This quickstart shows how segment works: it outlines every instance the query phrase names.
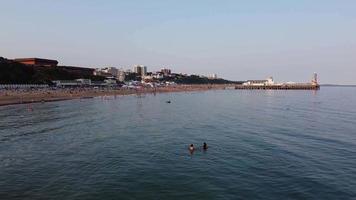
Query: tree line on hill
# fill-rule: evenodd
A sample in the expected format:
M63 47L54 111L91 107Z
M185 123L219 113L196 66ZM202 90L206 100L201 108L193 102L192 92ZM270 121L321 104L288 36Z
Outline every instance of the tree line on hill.
M197 75L190 75L188 76L177 74L176 75L174 78L170 78L170 76L167 81L173 81L177 83L178 84L229 84L240 83L237 81L233 81L222 79L211 79L207 77L201 77Z
M155 78L154 81L159 82L174 82L178 84L242 84L242 82L240 81L231 81L223 79L210 79L207 77L201 77L197 75L187 75L177 74L173 74L170 76L165 76L164 78L158 79ZM142 79L140 75L136 73L130 73L126 75L125 80L126 81L141 81Z

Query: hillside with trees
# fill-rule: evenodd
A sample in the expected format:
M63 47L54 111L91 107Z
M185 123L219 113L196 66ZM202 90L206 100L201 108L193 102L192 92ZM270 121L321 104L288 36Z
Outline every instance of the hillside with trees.
M166 81L172 81L178 84L238 84L243 82L236 81L232 81L219 78L220 79L211 79L207 77L201 77L197 75L189 75L174 74L174 76L165 78Z

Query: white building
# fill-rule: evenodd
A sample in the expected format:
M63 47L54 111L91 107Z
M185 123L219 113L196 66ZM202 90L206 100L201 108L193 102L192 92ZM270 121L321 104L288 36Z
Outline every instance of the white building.
M212 79L217 79L217 77L218 79L217 74L212 74L207 76L209 77L207 78Z
M107 67L100 70L102 71L102 72L110 74L113 76L117 76L118 73L118 69L114 67Z
M267 85L274 85L275 83L273 79L273 77L269 77L267 80Z
M243 85L254 86L264 86L273 85L275 84L273 80L273 77L269 77L268 79L264 80L249 80L244 83L243 84Z
M108 67L104 68L99 68L95 69L94 74L95 75L108 77L109 76L114 76L116 77L118 73L118 69L114 67Z
M107 78L114 78L122 82L126 81L125 80L126 74L127 72L123 69L118 69L114 67L107 67L105 68L101 68L103 69L98 68L94 71L94 75L103 76ZM130 69L129 71L131 71Z
M153 73L153 77L157 79L163 79L164 78L164 74L159 72L154 74Z

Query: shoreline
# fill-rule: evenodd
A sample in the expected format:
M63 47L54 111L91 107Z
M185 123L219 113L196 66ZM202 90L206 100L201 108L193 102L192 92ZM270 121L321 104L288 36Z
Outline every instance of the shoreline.
M135 94L139 95L140 94L168 93L175 92L189 92L196 91L219 90L224 89L227 87L232 86L227 84L207 85L181 85L152 88L128 89L111 89L103 88L105 89L82 88L75 88L53 89L27 90L29 91L5 90L0 91L0 106L16 105L21 104L27 104L45 102L63 101L67 100L93 98L103 96L123 96Z

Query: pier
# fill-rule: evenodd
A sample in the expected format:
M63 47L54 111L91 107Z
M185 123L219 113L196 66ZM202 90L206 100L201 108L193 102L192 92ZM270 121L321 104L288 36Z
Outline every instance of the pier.
M320 89L320 85L318 83L318 78L316 73L314 73L311 82L301 83L295 83L291 82L283 83L275 83L272 76L265 80L248 80L245 82L239 85L235 85L235 89L248 90L318 90Z
M320 85L308 84L288 84L284 85L235 85L235 89L242 90L318 90L320 89Z

